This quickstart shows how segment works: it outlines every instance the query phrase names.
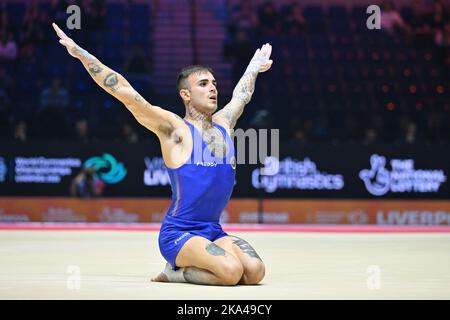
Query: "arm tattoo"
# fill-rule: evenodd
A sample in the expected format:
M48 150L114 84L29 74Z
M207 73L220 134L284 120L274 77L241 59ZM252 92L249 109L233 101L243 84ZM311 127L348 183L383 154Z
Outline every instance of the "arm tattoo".
M227 109L223 109L219 111L218 114L219 115L226 119L230 124L233 123L233 112L231 110ZM233 126L234 128L234 125Z
M221 109L217 114L227 120L232 128L234 128L238 119L242 113L244 108L250 101L255 88L255 84L258 73L259 68L255 68L250 65L234 89L232 98L236 103L233 104L233 107Z
M207 252L211 254L211 255L218 256L225 256L225 250L214 243L208 243L205 248Z
M248 73L253 73L257 75L258 74L260 69L260 65L257 63L250 63L246 70L245 74ZM259 63L261 63L260 60Z
M77 45L76 44L75 51L75 52L79 58L84 58L90 60L95 60L96 58L87 51L83 49Z
M138 102L142 102L143 100L144 99L140 96L141 95L137 93L134 98L134 100Z
M233 243L239 247L242 251L250 256L258 259L262 261L262 260L251 245L246 241L242 239L239 238L233 241Z
M151 104L146 101L145 100L139 93L136 93L134 97L134 100L139 103L144 103L145 107L151 107Z
M245 105L249 103L255 88L255 84L258 73L259 72L254 70L249 66L243 76L238 83L233 92L233 97Z
M99 64L95 63L88 63L88 70L92 76L96 76L96 74L100 73L104 70L103 69Z
M118 88L118 81L116 73L110 72L104 79L104 85L112 90L113 92L117 90Z

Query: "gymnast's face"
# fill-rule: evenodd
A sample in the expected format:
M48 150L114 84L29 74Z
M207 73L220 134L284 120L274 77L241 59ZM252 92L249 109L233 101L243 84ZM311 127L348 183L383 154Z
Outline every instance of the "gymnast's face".
M213 75L208 71L203 72L190 74L187 80L187 89L182 89L180 93L183 99L186 102L194 107L201 112L208 114L214 113L217 109L217 97L218 99L217 83Z

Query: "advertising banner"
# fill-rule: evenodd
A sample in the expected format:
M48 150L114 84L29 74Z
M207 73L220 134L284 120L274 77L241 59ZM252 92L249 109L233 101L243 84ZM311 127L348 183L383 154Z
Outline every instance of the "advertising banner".
M408 225L425 226L450 225L450 201L426 200L410 200L406 201L394 200L336 200L332 199L310 200L301 200L271 199L260 201L253 199L233 199L228 204L221 216L221 223L243 223L252 224L261 222L267 224L272 224L369 225ZM109 198L83 200L79 199L57 197L53 198L0 197L0 223L23 222L74 222L123 223L162 222L170 205L170 198L154 198L150 199L132 198L108 199Z
M295 199L450 199L450 146L416 146L398 145L367 146L346 144L337 146L333 145L283 146L280 142L279 157L266 156L251 164L246 161L237 161L236 178L232 199L243 198L272 199L276 198ZM94 169L96 179L101 183L102 197L171 197L170 183L158 143L121 144L117 143L79 144L75 143L56 144L47 143L0 143L0 196L50 196L69 197L72 183L83 168L90 167ZM238 159L247 159L238 155Z

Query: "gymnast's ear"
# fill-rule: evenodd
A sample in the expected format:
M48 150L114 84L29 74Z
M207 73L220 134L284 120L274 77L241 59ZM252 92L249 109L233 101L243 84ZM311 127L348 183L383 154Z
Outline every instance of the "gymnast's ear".
M190 101L190 93L188 89L184 88L185 89L180 89L179 93L180 97L184 100L182 101Z

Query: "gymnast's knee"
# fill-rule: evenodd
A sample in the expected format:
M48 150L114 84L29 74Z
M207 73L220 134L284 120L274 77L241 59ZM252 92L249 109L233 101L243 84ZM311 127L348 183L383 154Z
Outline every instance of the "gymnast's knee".
M220 266L220 274L218 275L222 281L224 286L225 285L234 285L238 284L238 283L242 277L244 272L244 269L241 263L236 259L233 260L229 259L232 261L228 261Z
M260 260L254 259L256 260L252 261L249 265L247 265L241 280L240 283L242 284L251 285L255 285L262 281L265 275L265 267L264 263Z

